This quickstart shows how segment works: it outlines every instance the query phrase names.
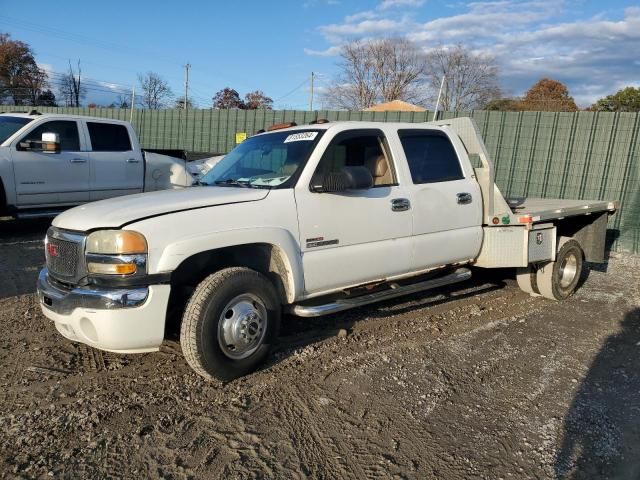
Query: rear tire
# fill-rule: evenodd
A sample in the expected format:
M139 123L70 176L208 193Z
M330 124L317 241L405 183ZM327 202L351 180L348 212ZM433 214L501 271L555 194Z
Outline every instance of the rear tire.
M539 267L536 278L537 284L540 294L546 298L553 300L563 300L573 295L580 280L583 268L584 258L584 254L579 243L575 240L569 240L561 246L557 254L555 262L549 262Z
M526 267L518 268L516 270L516 278L518 285L522 291L535 296L540 296L537 284L537 271L531 266Z
M209 276L199 284L190 299L184 312L180 334L180 341L185 359L195 372L209 380L215 379L227 381L240 377L256 369L264 360L277 336L281 313L280 304L274 285L262 274L244 267L234 267L221 270Z

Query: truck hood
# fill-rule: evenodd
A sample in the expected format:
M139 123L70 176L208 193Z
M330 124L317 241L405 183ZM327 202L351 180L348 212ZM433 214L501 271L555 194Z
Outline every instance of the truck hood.
M89 203L66 211L55 218L53 222L54 226L65 229L79 231L86 231L99 228L117 228L140 219L152 217L194 209L237 203L256 201L264 199L270 191L266 189L254 189L235 187L193 187L184 189L170 190L131 195Z

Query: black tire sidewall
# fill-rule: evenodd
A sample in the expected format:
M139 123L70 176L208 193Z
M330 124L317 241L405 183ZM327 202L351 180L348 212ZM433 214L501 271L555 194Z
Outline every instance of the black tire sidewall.
M582 274L584 259L583 252L578 242L574 240L570 240L563 245L558 252L556 260L553 266L553 273L552 286L554 296L558 299L565 299L571 296L575 291L580 280ZM575 255L577 264L575 277L569 285L563 288L560 283L561 279L561 266L564 259L573 253Z
M209 295L202 310L198 328L198 347L202 355L203 367L211 374L223 380L230 380L246 374L254 370L267 356L278 334L280 319L280 306L274 288L266 278L257 272L248 270L235 273L227 279ZM267 328L263 342L254 353L244 359L233 359L225 355L220 347L218 337L220 317L225 306L234 298L244 293L250 293L260 298L267 309Z

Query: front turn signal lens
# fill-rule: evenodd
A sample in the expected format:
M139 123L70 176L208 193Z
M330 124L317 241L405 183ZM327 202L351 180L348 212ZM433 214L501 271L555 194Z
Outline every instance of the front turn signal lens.
M137 270L137 266L135 263L113 264L99 263L91 262L87 264L88 273L103 275L127 275L135 273Z
M128 230L101 230L91 233L88 237L86 243L86 252L96 254L120 255L139 254L147 254L147 243L145 237L141 234L137 232Z

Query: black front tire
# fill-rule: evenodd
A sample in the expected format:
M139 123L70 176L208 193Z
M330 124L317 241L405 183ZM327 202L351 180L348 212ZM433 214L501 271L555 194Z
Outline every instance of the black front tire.
M277 337L281 314L281 306L274 286L265 276L258 272L244 267L234 267L221 270L209 276L198 285L187 304L181 324L180 341L185 359L195 372L207 379L229 381L245 375L253 371L264 361ZM244 314L246 317L254 312L240 312L236 314L229 308L237 298L246 299L242 305L247 305L255 299L256 312L260 312L260 324L264 331L254 337L252 347L245 352L247 356L237 355L226 345L224 329L226 318ZM239 323L234 323L234 331L238 332L240 327Z

